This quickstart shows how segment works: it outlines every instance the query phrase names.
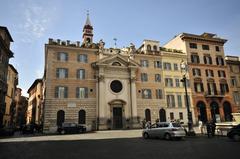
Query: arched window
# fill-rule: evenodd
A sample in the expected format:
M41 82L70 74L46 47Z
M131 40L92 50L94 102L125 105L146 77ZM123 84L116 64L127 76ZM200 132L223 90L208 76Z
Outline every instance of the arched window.
M62 126L62 123L64 123L65 117L65 112L63 110L59 110L57 113L57 126Z
M78 114L79 115L78 119L78 123L81 124L86 124L86 114L85 110L80 110Z
M203 101L199 101L197 104L198 112L198 120L200 120L205 123L206 121L207 123L207 117L206 106L204 102Z
M160 122L166 122L166 111L164 109L160 109L159 112L159 116Z
M113 62L112 65L115 66L120 66L122 65L118 62Z
M217 118L220 118L219 113L219 107L217 102L213 101L210 105L211 111L211 115L213 120L216 122Z
M149 45L147 45L147 51L151 51L151 46Z
M150 121L151 123L151 114L150 109L146 109L145 112L145 118L147 122Z
M155 44L153 47L154 52L155 51L157 51L157 46Z

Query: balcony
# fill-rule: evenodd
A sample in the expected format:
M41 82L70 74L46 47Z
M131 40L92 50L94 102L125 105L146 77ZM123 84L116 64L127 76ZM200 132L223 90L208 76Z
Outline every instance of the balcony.
M205 92L204 95L206 98L214 98L212 97L217 98L223 98L227 92L217 91L213 92Z

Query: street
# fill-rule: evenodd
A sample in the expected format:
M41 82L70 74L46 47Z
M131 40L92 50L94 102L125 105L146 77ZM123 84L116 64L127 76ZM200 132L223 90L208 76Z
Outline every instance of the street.
M240 147L240 142L234 142L225 137L221 137L207 138L206 136L188 137L180 141L169 141L158 139L150 139L146 140L141 137L141 130L125 130L123 131L104 131L95 133L71 135L46 136L34 137L24 137L4 139L0 139L0 159L45 159L49 158L53 159L57 158L65 159L86 158L97 159L124 158L135 159L133 158L142 159L147 159L149 158L154 159L161 158L174 159L178 158L191 159L215 159L238 158Z

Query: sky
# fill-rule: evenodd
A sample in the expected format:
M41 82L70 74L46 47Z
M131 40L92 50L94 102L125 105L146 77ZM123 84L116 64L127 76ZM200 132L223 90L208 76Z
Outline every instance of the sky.
M86 19L87 9L90 14L90 19L94 29L94 42L98 42L101 38L106 43L105 47L114 47L114 38L117 38L117 47L121 48L132 43L139 47L145 39L159 40L161 46L170 40L175 36L183 32L195 34L201 34L204 32L214 33L223 38L228 39L228 41L225 45L225 54L228 55L240 56L240 0L0 0L0 26L6 26L8 29L14 41L11 45L11 49L14 53L14 58L10 59L10 63L13 64L19 73L19 83L18 87L23 89L23 95L28 96L27 91L36 78L42 78L44 69L44 46L48 41L49 38L75 41L82 41L82 30Z

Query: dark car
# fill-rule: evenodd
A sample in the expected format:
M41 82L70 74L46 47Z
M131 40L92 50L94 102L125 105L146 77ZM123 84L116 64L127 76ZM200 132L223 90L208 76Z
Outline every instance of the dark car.
M24 125L22 128L22 134L33 134L34 132L34 125L32 124L26 124L28 125Z
M5 128L0 128L0 136L13 136L14 134L14 128L12 127L3 127Z
M80 125L75 123L63 123L61 127L58 127L57 131L61 134L70 134L86 132L86 127L84 125Z
M236 141L240 141L240 124L238 124L238 125L233 127L233 128L230 129L230 131L228 131L227 136L231 139L232 139Z

